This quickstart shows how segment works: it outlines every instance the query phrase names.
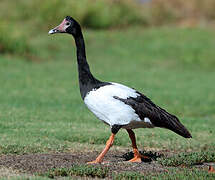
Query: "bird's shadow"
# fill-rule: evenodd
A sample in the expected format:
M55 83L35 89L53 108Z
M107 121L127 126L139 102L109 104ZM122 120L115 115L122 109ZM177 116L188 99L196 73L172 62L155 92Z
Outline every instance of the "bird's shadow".
M148 162L155 161L159 158L163 157L164 155L157 152L147 151L139 151L139 152L143 157L141 158L142 162ZM124 159L126 161L128 161L134 157L134 153L131 151L126 153L121 156L120 157Z

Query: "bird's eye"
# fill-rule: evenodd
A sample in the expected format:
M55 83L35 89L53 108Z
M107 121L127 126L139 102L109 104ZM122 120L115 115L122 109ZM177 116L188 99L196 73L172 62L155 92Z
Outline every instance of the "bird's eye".
M70 24L70 22L66 22L66 26L69 26Z

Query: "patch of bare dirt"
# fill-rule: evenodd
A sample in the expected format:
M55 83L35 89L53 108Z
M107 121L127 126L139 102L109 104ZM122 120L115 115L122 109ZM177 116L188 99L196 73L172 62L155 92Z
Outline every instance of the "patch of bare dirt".
M89 161L95 160L99 152L90 152L80 153L70 152L72 153L38 154L16 155L0 155L0 167L11 168L9 169L17 170L24 173L30 174L46 172L50 169L55 168L68 168L75 164L85 164ZM134 163L130 163L126 161L132 157L132 153L124 153L117 151L112 151L107 154L104 161L109 161L98 166L104 166L110 169L109 173L115 172L119 172L117 173L129 171L140 172L145 174L153 172L157 173L166 171L165 167L163 167L157 163L156 163L155 159L160 155L156 153L148 153L148 157L151 157L151 162Z
M20 174L21 173L16 170L11 169L13 168L0 167L0 177L3 177L8 178L20 175Z

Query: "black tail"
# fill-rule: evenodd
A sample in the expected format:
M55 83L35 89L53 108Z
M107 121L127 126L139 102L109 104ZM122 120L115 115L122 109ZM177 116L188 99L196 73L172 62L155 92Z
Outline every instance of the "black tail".
M184 137L185 138L192 138L192 136L188 130L186 128L179 120L177 117L169 113L163 109L159 107L159 111L160 111L159 117L160 121L159 122L158 127L161 127L169 129L178 134Z
M190 133L183 124L182 125L176 116L172 116L172 119L169 121L168 126L167 128L184 137L185 138L192 138L192 135Z

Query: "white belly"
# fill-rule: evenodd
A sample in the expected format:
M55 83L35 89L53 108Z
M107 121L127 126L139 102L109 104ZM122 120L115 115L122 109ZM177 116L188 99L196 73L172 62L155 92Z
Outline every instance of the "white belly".
M84 99L84 101L87 106L95 115L99 119L103 121L111 126L115 124L120 125L127 125L128 128L149 127L153 125L147 117L146 121L140 119L133 108L121 101L114 98L114 96L125 99L129 97L137 97L138 95L134 90L125 86L119 84L113 83L113 85L109 85L98 88L100 89L90 91L86 96Z

